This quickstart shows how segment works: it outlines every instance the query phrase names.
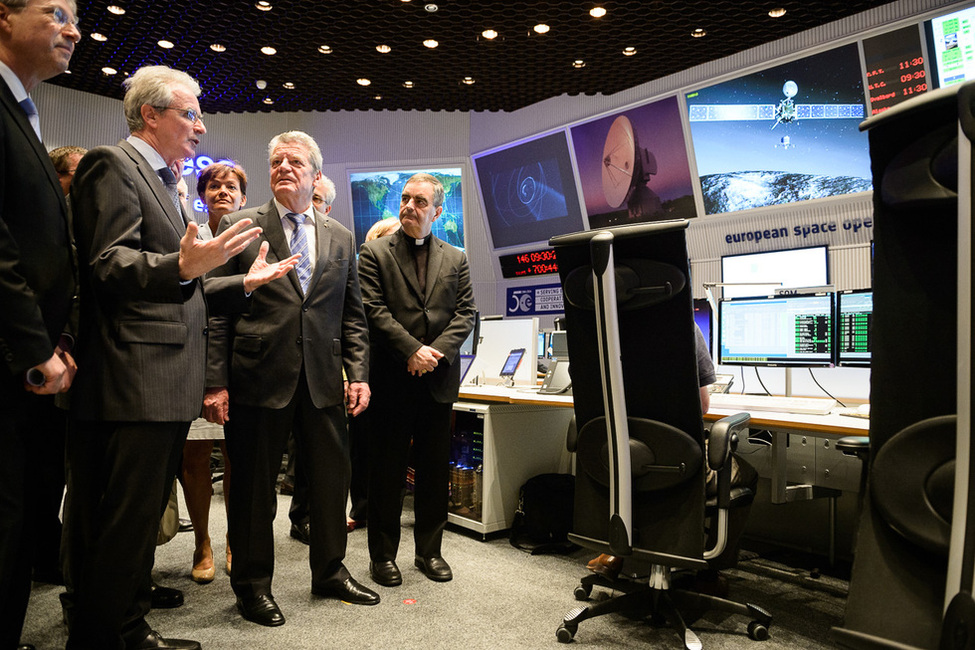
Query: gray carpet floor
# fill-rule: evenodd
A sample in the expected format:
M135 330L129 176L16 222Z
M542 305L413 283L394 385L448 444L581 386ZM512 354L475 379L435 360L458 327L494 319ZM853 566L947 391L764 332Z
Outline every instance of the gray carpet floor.
M288 497L279 497L276 556L273 592L288 621L282 628L264 628L243 620L236 611L228 577L221 569L212 583L200 586L189 579L194 536L187 531L157 549L154 575L159 583L185 591L185 605L174 610L152 610L148 622L164 636L199 640L206 650L316 649L323 648L473 649L482 648L527 649L572 647L558 643L555 634L563 615L580 604L572 594L593 552L582 549L565 556L533 556L513 548L504 537L482 541L480 537L449 526L444 541L444 556L454 568L454 581L434 584L413 568L410 498L407 503L399 564L405 576L402 587L382 588L369 579L365 529L350 533L346 564L356 579L380 593L383 602L373 607L355 606L311 595L307 547L289 537ZM731 598L755 603L774 614L769 640L758 643L747 638L745 617L709 613L690 623L707 648L718 650L753 647L757 650L816 650L835 647L829 640L829 628L842 623L847 583L831 578L810 579L801 572L754 556L727 573ZM581 648L683 647L675 631L615 614L583 622L571 645ZM23 639L41 650L63 648L66 639L58 598L61 587L35 583ZM211 510L211 533L216 557L222 558L226 525L222 496L216 494ZM592 598L606 598L610 593L597 586Z

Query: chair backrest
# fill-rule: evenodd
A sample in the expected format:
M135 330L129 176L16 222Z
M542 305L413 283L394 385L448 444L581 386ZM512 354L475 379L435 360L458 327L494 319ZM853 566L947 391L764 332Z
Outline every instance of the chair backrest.
M656 555L672 566L698 566L704 550L705 463L692 304L685 238L686 220L605 229L613 235L612 250L615 272L620 358L601 357L600 328L607 324L597 317L591 248L592 231L553 238L565 296L565 315L578 438L574 533L588 539L612 541L610 475L607 428L614 426L614 414L607 411L606 394L618 397L622 391L629 432L632 487L633 548ZM614 364L621 367L622 387L606 385L603 366Z

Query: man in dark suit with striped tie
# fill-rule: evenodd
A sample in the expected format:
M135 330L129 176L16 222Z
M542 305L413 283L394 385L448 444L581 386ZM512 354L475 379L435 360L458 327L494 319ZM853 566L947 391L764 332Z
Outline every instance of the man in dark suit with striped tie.
M176 195L176 180L172 171L178 160L193 155L205 129L198 100L201 88L190 75L161 66L140 68L125 81L124 113L132 136L114 146L92 148L79 163L72 186L72 205L80 268L81 306L78 344L79 372L73 390L67 446L68 489L64 525L65 575L68 591L63 600L69 628L68 649L115 648L130 650L201 647L196 642L162 638L144 620L150 606L150 573L160 517L167 503L190 422L199 415L204 394L208 313L247 308L249 292L291 270L294 259L271 265L264 263L265 248L254 252L255 263L244 275L204 281L204 274L246 248L261 234L258 227L242 233L247 221L208 241L197 239L198 225L187 217Z
M229 501L228 521L230 544L234 554L231 582L242 617L265 626L283 625L285 619L271 592L274 544L275 483L289 435L292 431L307 478L310 530L311 593L365 606L379 603L379 596L353 579L343 562L347 543L345 509L349 485L350 467L343 369L348 377L348 412L356 416L368 406L368 333L359 290L352 232L311 205L315 180L321 176L322 154L314 140L304 132L292 131L275 136L268 145L272 200L263 206L224 216L220 230L244 220L253 220L270 246L269 260L304 252L294 272L255 293L249 311L228 319L211 319L211 352L208 367L208 402L229 418L226 427L227 448L234 470L234 497ZM215 276L236 273L250 262L250 250L211 273ZM205 411L204 416L212 420L216 414Z
M46 435L35 430L38 422L54 410L52 394L67 390L73 379L75 365L66 340L61 340L76 289L76 270L71 256L67 207L55 171L41 141L39 116L29 94L40 82L65 71L80 35L75 22L76 3L66 0L0 0L0 224L0 448L0 648L33 648L19 645L30 593L33 543L31 517L44 509L34 501L39 494L32 484L31 462L45 451Z

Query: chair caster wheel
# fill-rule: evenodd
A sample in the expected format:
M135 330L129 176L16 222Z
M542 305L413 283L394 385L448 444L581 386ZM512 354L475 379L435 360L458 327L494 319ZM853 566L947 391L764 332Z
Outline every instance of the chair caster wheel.
M558 642L563 643L571 643L577 630L577 626L573 625L561 624L556 633Z
M758 641L763 641L769 639L769 632L767 626L758 621L751 621L748 625L747 630L748 636L752 639Z
M585 601L589 599L591 594L592 588L591 586L581 585L575 588L573 593L576 600Z

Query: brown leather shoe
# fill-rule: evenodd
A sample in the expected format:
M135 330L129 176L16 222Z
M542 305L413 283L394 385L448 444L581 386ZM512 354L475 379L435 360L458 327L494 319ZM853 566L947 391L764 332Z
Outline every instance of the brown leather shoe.
M606 554L603 554L589 561L587 568L591 571L612 579L618 577L623 565L623 558Z

